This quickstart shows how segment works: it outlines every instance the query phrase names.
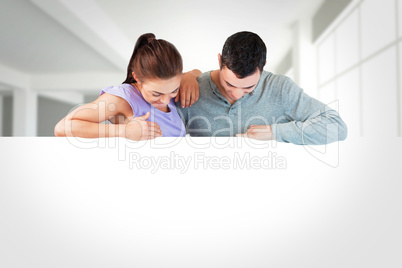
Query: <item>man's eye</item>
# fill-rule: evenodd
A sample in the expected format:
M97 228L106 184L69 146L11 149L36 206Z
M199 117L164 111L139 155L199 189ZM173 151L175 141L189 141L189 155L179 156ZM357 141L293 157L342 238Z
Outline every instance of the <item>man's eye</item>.
M154 97L159 97L161 95L159 94L153 94Z
M174 94L177 93L179 89L177 89L170 94Z

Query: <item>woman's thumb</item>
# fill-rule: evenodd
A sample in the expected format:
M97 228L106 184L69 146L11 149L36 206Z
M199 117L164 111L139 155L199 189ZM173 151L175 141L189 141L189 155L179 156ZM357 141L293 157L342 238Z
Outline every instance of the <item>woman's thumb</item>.
M149 110L145 115L138 117L137 118L137 119L144 120L144 121L148 119L150 115L150 114Z

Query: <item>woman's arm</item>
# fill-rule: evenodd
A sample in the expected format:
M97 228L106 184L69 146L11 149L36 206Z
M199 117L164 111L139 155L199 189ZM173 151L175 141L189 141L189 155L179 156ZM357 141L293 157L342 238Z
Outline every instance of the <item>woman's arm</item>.
M130 120L133 116L131 106L122 98L110 94L104 93L98 99L91 103L86 104L72 111L55 126L55 135L59 137L67 136L89 138L112 137L124 137L135 140L150 139L161 136L161 132L159 127L156 123L147 121L149 113L141 117L137 117ZM116 124L100 124L107 120L118 123Z
M197 69L193 70L183 74L183 76L181 80L179 93L176 97L175 102L177 102L180 100L182 108L186 108L190 106L191 106L198 101L199 95L199 86L197 80L198 78L202 72Z

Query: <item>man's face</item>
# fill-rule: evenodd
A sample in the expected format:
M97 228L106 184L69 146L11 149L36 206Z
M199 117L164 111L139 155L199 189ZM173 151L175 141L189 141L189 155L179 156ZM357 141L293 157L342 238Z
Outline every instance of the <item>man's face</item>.
M220 82L225 91L227 96L225 96L228 100L237 101L245 95L253 91L257 84L260 78L261 74L258 68L255 73L251 75L241 79L237 77L234 73L225 66L220 70Z

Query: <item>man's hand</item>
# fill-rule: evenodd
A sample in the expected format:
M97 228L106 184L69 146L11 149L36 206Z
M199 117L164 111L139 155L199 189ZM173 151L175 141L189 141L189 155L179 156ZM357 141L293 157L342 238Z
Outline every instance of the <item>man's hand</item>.
M134 118L125 125L124 126L124 132L122 136L135 141L153 139L157 137L161 137L162 133L160 127L157 123L148 121L146 121L149 117L150 116L150 112L148 112L144 115L139 117Z
M237 134L236 137L243 137L255 139L260 140L274 140L274 135L273 137L272 129L270 125L251 125L245 134Z
M198 101L199 95L199 85L197 80L198 76L202 73L198 70L192 70L192 71L185 73L182 78L181 81L179 92L175 98L175 102L181 101L181 107L184 108L191 106Z

